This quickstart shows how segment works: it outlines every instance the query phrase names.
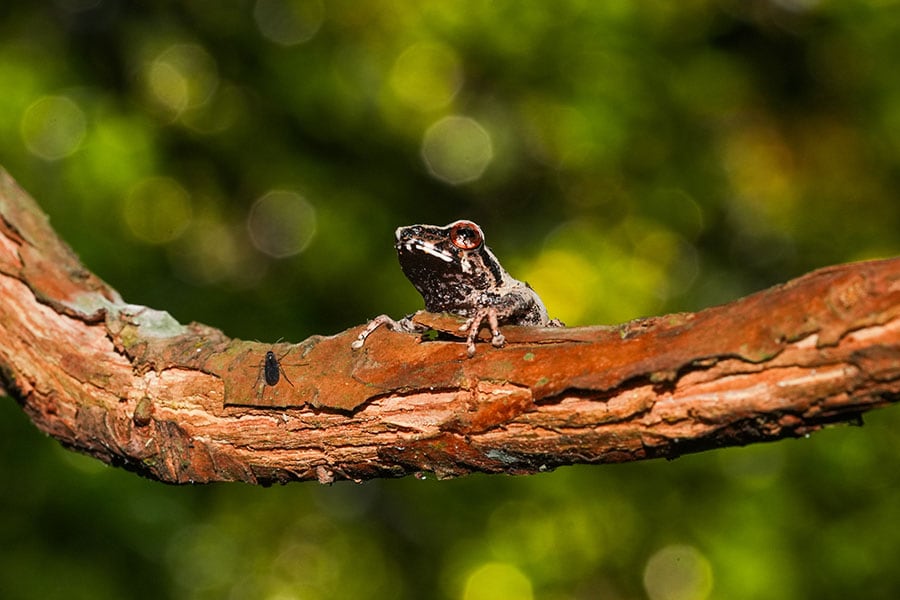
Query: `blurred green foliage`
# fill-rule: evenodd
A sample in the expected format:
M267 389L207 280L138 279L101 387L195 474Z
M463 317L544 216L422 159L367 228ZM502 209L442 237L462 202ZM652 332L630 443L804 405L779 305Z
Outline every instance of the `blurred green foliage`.
M401 316L422 304L398 269L391 246L396 225L470 218L480 223L506 268L538 289L554 316L572 325L610 322L721 303L827 264L900 254L900 77L900 8L897 3L817 0L550 3L279 0L118 3L110 0L5 1L0 10L0 161L38 201L86 264L132 301L220 327L233 336L271 341L337 332L382 311ZM411 480L258 489L237 485L174 488L156 484L66 451L34 431L13 401L0 403L0 508L0 595L4 598L617 598L688 599L897 597L900 577L893 564L900 549L899 417L895 409L869 415L865 429L838 427L806 439L685 457L675 462L568 468L534 477L471 477L458 481Z

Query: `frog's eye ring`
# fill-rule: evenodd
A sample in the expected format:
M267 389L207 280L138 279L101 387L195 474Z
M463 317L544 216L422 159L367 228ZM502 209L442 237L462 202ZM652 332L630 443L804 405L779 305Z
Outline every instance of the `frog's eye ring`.
M478 248L483 243L484 239L483 233L478 225L470 221L457 221L452 226L450 232L450 241L458 248L464 250L472 250Z

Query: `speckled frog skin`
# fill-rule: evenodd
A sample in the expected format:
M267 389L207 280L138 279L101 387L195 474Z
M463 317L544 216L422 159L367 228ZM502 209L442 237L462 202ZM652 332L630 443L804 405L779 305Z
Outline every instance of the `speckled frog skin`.
M475 222L460 220L445 226L415 225L401 227L396 230L396 248L402 271L424 298L426 309L431 312L447 312L468 318L461 331L467 331L467 351L470 357L475 353L475 340L482 325L486 323L491 329L493 346L502 347L506 340L499 330L499 324L529 325L538 326L559 325L558 321L550 321L544 304L536 293L528 284L515 279L508 274L485 243L484 234ZM353 344L354 349L361 347L366 337L380 325L384 324L397 331L417 331L409 319L395 321L383 314L372 321Z

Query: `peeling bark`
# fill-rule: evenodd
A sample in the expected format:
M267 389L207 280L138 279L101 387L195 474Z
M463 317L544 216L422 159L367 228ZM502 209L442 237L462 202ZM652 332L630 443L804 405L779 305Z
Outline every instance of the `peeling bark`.
M86 270L50 227L37 205L0 169L0 375L7 392L16 397L34 423L65 446L167 483L242 481L261 484L299 480L365 479L432 471L443 478L472 472L535 473L568 464L622 462L807 434L833 422L857 420L862 412L900 400L900 258L830 267L725 305L702 311L637 320L619 326L558 329L505 327L507 346L499 350L482 343L471 360L455 334L458 323L450 317L420 313L416 318L440 333L423 337L378 329L358 352L349 349L361 326L330 337L314 336L300 343L272 346L231 339L220 331L197 323L181 325L165 312L125 303L116 291ZM271 348L291 381L267 386L259 367Z

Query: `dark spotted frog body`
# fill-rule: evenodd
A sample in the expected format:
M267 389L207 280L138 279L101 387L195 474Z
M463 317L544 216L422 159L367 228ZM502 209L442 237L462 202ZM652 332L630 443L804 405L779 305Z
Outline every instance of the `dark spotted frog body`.
M435 313L447 312L468 319L459 330L466 333L467 354L472 357L475 352L475 341L482 326L486 324L490 328L493 347L503 347L505 339L499 328L500 324L543 326L560 326L559 321L549 319L547 311L539 296L529 285L510 276L487 246L481 229L475 222L460 220L446 226L416 225L401 227L396 230L396 248L402 271L423 297L427 311ZM412 322L409 317L396 321L384 314L372 320L351 345L356 349L361 348L367 336L379 326L384 325L395 331L422 332L422 326Z

